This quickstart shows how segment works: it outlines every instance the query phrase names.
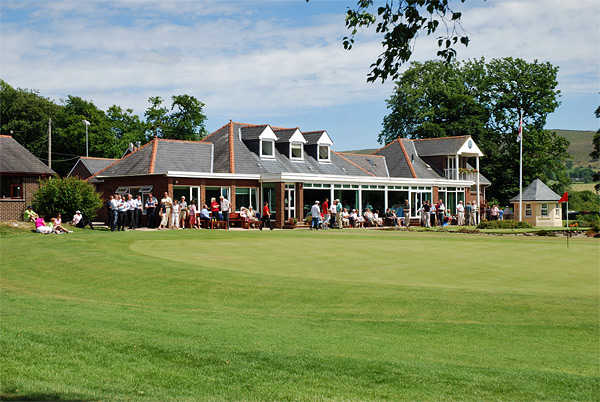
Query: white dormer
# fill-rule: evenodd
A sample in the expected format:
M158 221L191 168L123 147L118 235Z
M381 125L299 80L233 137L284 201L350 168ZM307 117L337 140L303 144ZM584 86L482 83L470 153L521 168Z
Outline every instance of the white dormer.
M259 145L260 158L275 158L275 142L277 139L277 137L273 131L270 126L266 126L263 131L258 135L260 147Z
M297 128L292 135L289 140L289 150L290 160L296 161L300 161L304 160L304 145L307 141L302 134Z
M325 130L317 141L317 156L319 162L331 162L331 151L330 147L334 144Z
M466 157L475 157L473 156L483 157L484 155L475 142L475 141L470 137L469 136L460 148L457 153L457 155L465 156Z

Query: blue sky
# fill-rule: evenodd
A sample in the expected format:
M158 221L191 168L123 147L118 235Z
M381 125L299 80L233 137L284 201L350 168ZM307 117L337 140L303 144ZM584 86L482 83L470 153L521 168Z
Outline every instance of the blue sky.
M36 89L44 96L60 99L70 94L81 96L104 108L114 104L131 108L142 115L148 96L159 95L166 99L175 94L191 94L205 102L209 131L218 128L229 120L299 127L304 130L326 129L334 137L336 150L376 147L376 138L386 111L385 100L392 91L392 83L365 83L369 67L381 49L378 36L370 32L362 33L353 51L342 50L341 39L345 34L344 11L354 1L289 0L285 1L149 0L59 0L47 1L3 0L0 5L0 43L3 55L0 76L13 86ZM547 128L596 129L599 125L592 113L599 104L600 7L591 0L571 1L545 0L496 1L468 0L466 5L454 1L454 8L463 11L463 26L472 41L468 48L460 49L459 58L511 56L549 61L560 67L559 86L562 92L561 107L548 118ZM436 47L431 38L421 38L416 43L414 60L434 58Z

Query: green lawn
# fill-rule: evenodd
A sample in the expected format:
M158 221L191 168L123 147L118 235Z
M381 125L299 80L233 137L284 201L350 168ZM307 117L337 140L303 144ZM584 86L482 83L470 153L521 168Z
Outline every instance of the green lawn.
M197 231L120 233L81 231L69 235L47 236L3 230L0 241L1 273L0 393L4 399L183 400L289 400L356 399L599 400L599 241L576 238L566 250L564 238L554 238L406 232L342 231L211 232Z

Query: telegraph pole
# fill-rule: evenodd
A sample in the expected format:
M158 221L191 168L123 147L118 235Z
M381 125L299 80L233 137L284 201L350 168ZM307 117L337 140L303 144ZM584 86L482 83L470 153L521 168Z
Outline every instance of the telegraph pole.
M51 155L51 118L49 118L48 125L48 165L50 169L51 167L52 162Z

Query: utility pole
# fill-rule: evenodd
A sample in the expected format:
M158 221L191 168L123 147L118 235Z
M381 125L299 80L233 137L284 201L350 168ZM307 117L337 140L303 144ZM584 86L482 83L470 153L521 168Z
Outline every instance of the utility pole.
M85 126L86 132L86 157L89 157L88 146L88 127L91 123L88 121L84 119L83 122Z
M49 118L48 125L48 165L50 169L52 164L51 153L51 118Z

